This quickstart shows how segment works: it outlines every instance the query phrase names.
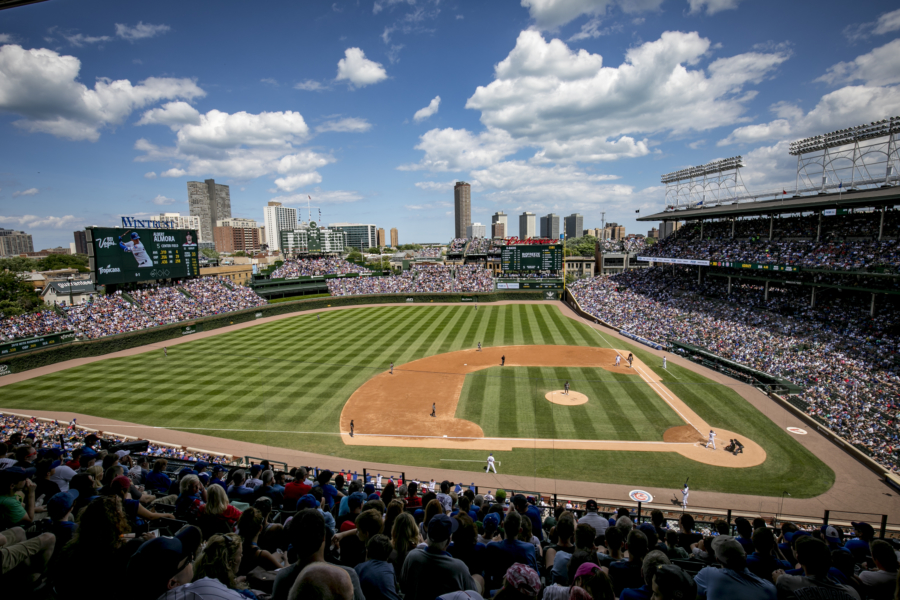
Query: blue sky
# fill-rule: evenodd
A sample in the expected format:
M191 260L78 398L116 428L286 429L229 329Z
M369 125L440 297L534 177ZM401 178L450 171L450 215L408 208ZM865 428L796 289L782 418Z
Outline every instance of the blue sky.
M664 208L660 174L739 154L744 157L743 181L751 191L774 189L794 182L794 162L787 152L788 141L900 114L900 11L893 2L772 2L763 0L493 0L489 2L418 0L267 2L132 2L54 0L0 12L0 226L32 232L37 249L72 242L72 231L87 225L117 225L120 216L188 210L186 181L214 178L231 186L233 215L262 220L262 207L273 198L300 208L311 195L325 222L352 221L399 228L401 242L449 240L453 235L452 185L457 179L472 182L473 220L489 224L492 212L583 213L586 227L599 227L601 211L631 232L646 233L650 225L634 222L635 209L645 214Z

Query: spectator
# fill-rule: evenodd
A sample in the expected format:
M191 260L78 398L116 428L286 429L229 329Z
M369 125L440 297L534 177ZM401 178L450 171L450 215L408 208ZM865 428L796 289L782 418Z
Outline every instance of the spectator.
M343 493L339 491L330 483L333 475L332 471L325 470L320 473L316 480L321 489L328 506L329 511L333 509L335 501L339 501L339 499L343 497Z
M659 567L672 564L663 551L653 550L646 555L642 563L641 574L644 583L641 587L635 588L625 588L619 596L619 600L650 600L652 593L652 586L653 580Z
M433 518L428 527L428 544L426 549L415 549L408 554L401 571L400 584L406 600L431 600L437 596L454 591L472 590L482 594L484 587L483 582L479 576L471 576L467 566L461 561L453 558L446 553L452 534L458 526L458 521L440 513Z
M608 520L598 514L598 505L596 501L591 499L585 503L586 513L578 520L578 524L582 524L582 523L590 525L595 531L595 537L600 537L605 536L606 531L609 526Z
M753 553L747 556L747 567L750 572L767 581L771 580L772 573L776 570L781 569L791 569L792 565L788 562L780 559L775 555L776 549L776 541L773 532L767 528L763 527L754 531L752 535L752 540L755 550Z
M267 470L262 473L261 478L262 485L255 489L254 500L263 497L269 497L272 501L272 505L274 509L279 509L283 506L284 498L283 493L275 488L275 474L272 470Z
M668 529L666 532L665 542L666 546L666 554L671 559L687 559L691 557L685 549L678 545L678 539L679 535L678 532L673 529Z
M287 567L280 570L276 575L272 595L272 600L286 600L290 597L299 597L291 592L301 573L307 566L320 563L324 564L325 556L326 527L323 515L316 509L304 509L297 513L290 522L288 526L288 536L291 542L292 551L296 560ZM359 579L355 571L341 566L334 566L347 572L351 582L354 600L366 600L361 590Z
M282 555L275 555L258 547L258 540L264 526L264 515L256 508L250 507L241 514L238 523L238 532L241 538L243 547L243 555L238 572L238 576L244 576L255 568L260 566L265 570L281 569L284 565Z
M518 494L513 497L512 502L516 510L531 522L531 528L533 533L539 540L543 540L543 534L540 510L535 506L528 503L526 498L523 494ZM596 511L596 502L594 506Z
M510 566L502 578L502 588L493 596L498 600L526 600L538 597L541 589L540 579L537 572L532 568L522 564L517 563Z
M206 578L193 583L193 558L201 543L201 534L197 528L188 525L177 532L173 538L159 537L142 543L127 563L127 570L124 576L127 581L140 581L141 585L134 587L131 592L139 600L154 600L158 599L173 600L184 598L204 599L209 597L242 600L243 596L231 590L217 580Z
M175 503L175 513L176 518L184 520L195 519L199 514L202 507L208 498L207 491L199 479L198 475L189 474L182 478L179 485L180 493Z
M28 526L35 520L35 495L36 485L27 476L26 471L19 467L13 466L0 471L0 531L19 526ZM24 496L24 507L17 495L20 491Z
M869 598L876 600L890 600L893 596L894 589L897 581L898 558L889 542L882 540L876 540L871 543L872 553L872 558L876 566L876 570L864 570L859 573L859 579L863 586L863 593Z
M452 535L452 542L448 549L451 556L465 563L471 575L483 573L485 544L477 542L477 529L470 516L461 512L453 518L458 521L458 528Z
M157 496L167 496L172 483L171 479L165 473L168 464L168 460L160 458L155 461L152 470L145 478L145 485L151 489Z
M711 550L723 568L712 566L704 567L695 577L698 597L713 600L740 600L744 599L765 600L775 600L777 595L775 587L769 580L764 580L750 572L746 567L746 555L742 545L735 538L721 534L713 539Z
M232 530L240 518L242 513L228 502L228 498L223 488L219 485L212 485L207 489L208 502L199 508L199 514L201 517L205 515L223 521Z
M697 596L697 587L692 577L681 568L673 565L663 565L658 567L652 586L652 600L694 600Z
M401 600L396 590L395 583L396 578L393 566L387 560L392 552L391 539L384 535L378 534L370 537L366 545L366 560L355 566L355 570L359 578L362 591L367 600Z
M249 504L253 502L254 491L250 488L244 485L245 481L245 472L242 470L238 470L233 474L232 485L227 488L227 494L229 499L235 501L245 502Z
M386 515L384 521L384 530L385 534L392 534L394 522L398 516L404 512L404 504L398 499L393 499L387 506Z
M355 528L355 521L362 511L362 507L366 501L366 497L364 493L359 491L355 491L341 500L342 505L345 499L348 511L342 516L336 519L335 525L338 531L345 531L349 529Z
M831 553L826 543L810 536L794 536L795 551L797 559L802 568L802 575L788 575L782 570L777 570L772 574L776 585L779 600L783 600L817 596L825 594L832 598L847 600L860 600L860 596L856 590L847 585L839 584L829 577L829 570L832 564Z
M75 522L71 520L72 512L75 501L78 496L78 492L73 489L68 492L60 492L49 499L47 503L48 514L51 524L50 530L56 538L56 547L60 549L64 547L70 540L75 530L76 526Z
M537 564L534 545L517 540L520 530L523 516L516 512L510 512L504 520L503 527L506 535L503 541L489 543L484 552L485 578L488 589L496 589L500 587L504 575L513 564L520 563L537 571Z
M640 588L643 584L641 573L643 561L649 551L647 537L640 530L632 530L628 535L626 545L628 553L628 560L621 560L610 563L608 567L610 578L617 596L621 595L622 590L626 588Z
M242 547L241 538L236 534L231 533L214 535L208 541L196 561L193 570L193 582L197 582L205 578L217 580L231 590L239 591L247 588L246 583L238 583L237 572L242 560Z
M322 562L317 562L304 568L298 577L288 596L289 600L304 600L308 598L342 600L351 600L355 595L353 582L347 572L341 571L338 567Z
M4 582L4 587L8 590L15 578L21 577L31 582L35 582L40 578L54 551L56 539L53 533L43 533L35 537L28 539L24 530L20 527L14 527L0 531L0 580Z
M374 536L383 533L383 521L380 510L374 509L368 509L359 514L356 520L355 532L343 532L348 536L341 543L341 564L351 568L365 561L367 542Z
M395 520L391 533L393 550L388 560L394 567L396 572L400 572L409 553L418 547L421 542L420 532L413 516L409 513L401 513Z

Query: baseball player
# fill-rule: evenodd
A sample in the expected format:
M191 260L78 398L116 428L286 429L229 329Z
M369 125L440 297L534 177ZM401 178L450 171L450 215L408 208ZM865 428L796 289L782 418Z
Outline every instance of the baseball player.
M354 437L354 422L355 421L351 420L350 427L350 437Z
M436 417L436 405L434 402L432 406L432 411L431 415L432 417Z
M394 365L392 361L390 364L390 374L392 375L393 373Z
M621 359L621 355L617 354L616 357L615 362L615 366L619 367L620 365Z
M663 369L667 369L667 359L664 355L663 360Z
M317 321L320 321L320 314L317 314Z
M487 459L486 473L491 471L492 469L495 474L497 473L495 465L495 460L492 453L491 453Z
M123 244L122 236L119 236L119 245L124 251L133 255L137 262L139 267L150 267L154 266L152 261L143 244L141 243L139 234L136 232L132 232L130 236L132 240Z
M164 357L167 357L167 347L164 347Z
M715 445L715 441L716 433L712 430L710 430L710 431L706 448L710 448L711 446L714 451L716 449Z
M502 355L501 360L501 366L505 366L505 355Z
M685 509L688 503L689 489L689 488L687 484L686 482L681 492L683 496L683 498L682 505Z
M477 351L480 352L481 352L482 348L482 346L481 342L478 342L477 347Z
M566 381L564 385L564 394L567 395L569 394L569 381Z
M382 477L380 473L378 473L376 479L376 485L377 489L382 489Z
M633 367L632 366L633 360L633 354L631 353L630 352L627 358L629 364L629 368Z

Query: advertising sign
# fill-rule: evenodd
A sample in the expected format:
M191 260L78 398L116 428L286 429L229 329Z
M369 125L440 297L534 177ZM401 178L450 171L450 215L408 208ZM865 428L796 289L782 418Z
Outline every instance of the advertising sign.
M184 326L181 328L182 336L193 334L199 332L202 328L198 325L191 325L187 326Z
M59 333L43 336L17 340L0 344L0 356L15 354L75 341L76 335L74 331L67 331Z
M105 285L150 280L192 277L199 275L198 253L198 234L197 230L177 229L131 229L90 227L86 231L91 246L90 251L92 278L98 284Z
M461 296L460 301L463 302L475 302L475 298L472 296Z
M638 256L636 260L643 262L649 262L669 264L694 265L695 266L709 266L711 261L705 260L684 259L676 258L652 257Z

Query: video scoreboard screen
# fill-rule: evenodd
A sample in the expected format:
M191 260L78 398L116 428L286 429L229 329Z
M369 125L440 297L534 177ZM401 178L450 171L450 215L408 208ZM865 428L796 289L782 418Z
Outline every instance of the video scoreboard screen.
M87 242L90 246L89 255L92 277L95 283L103 285L162 279L192 277L200 275L198 259L199 251L197 231L187 229L147 228L133 229L88 227L86 231Z
M562 270L563 254L562 244L553 244L551 245L511 245L502 247L501 260L501 271L555 271Z

